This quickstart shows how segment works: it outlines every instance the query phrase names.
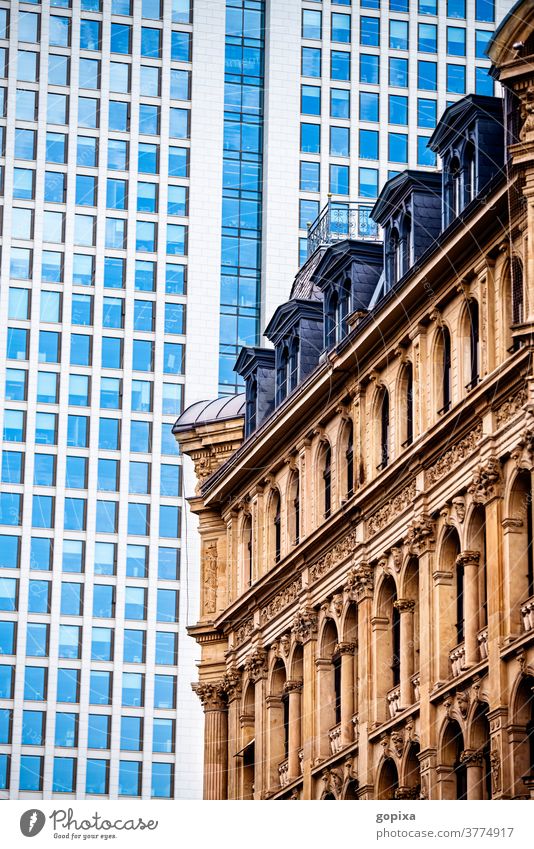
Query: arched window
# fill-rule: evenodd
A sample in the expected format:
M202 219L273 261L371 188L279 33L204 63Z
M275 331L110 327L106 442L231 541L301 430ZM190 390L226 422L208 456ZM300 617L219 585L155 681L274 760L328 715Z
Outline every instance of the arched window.
M328 347L335 345L336 341L336 331L338 307L338 297L337 292L332 292L328 300L325 318L325 346Z
M390 285L394 285L399 280L402 275L402 247L398 229L395 227L390 231L389 242L389 248L388 252L389 256L389 281Z
M440 330L440 336L437 351L437 355L440 361L439 365L441 398L442 403L441 407L438 411L438 414L446 413L449 409L451 405L452 391L451 352L451 340L449 331L447 327L443 326Z
M339 342L348 332L347 318L351 311L351 283L350 279L346 279L341 287L338 305L337 315L336 342Z
M299 363L299 353L300 341L298 337L294 337L291 343L289 357L289 390L290 392L295 389L298 383Z
M414 416L413 370L412 362L407 362L404 369L403 380L403 406L404 404L403 414L401 419L404 425L404 429L402 447L404 448L412 444L413 440Z
M389 396L388 391L384 388L380 404L380 460L376 470L381 470L387 466L389 461L389 449L390 427Z
M472 142L469 142L466 146L463 154L464 164L465 185L464 188L464 204L467 205L476 197L477 191L476 166L475 148Z
M292 476L289 491L289 517L290 521L289 526L289 535L292 545L298 545L300 538L300 485L299 474L296 470Z
M331 461L332 457L330 444L326 442L323 452L323 459L322 470L324 503L324 518L328 518L331 513L331 496L332 474Z
M339 654L334 657L332 661L334 677L334 700L335 722L337 726L341 721L341 657Z
M246 426L247 437L256 430L257 415L257 382L256 377L252 377L247 388Z
M458 644L464 642L465 632L464 594L464 568L463 564L460 560L456 566L456 640Z
M461 178L462 174L461 164L458 157L454 156L450 161L447 174L447 191L448 213L448 219L447 224L450 224L453 219L458 216L462 208L462 182Z
M400 626L400 613L397 606L393 603L392 618L392 655L391 659L392 681L394 687L400 684L400 661L401 649Z
M271 531L271 541L272 545L271 550L271 556L275 564L280 561L281 553L281 499L278 491L275 491L272 496L270 507Z
M462 755L464 751L464 739L462 731L457 721L451 719L448 723L443 738L441 756L441 765L440 779L443 785L441 798L467 800L467 769Z
M512 296L512 321L513 325L521 324L524 320L524 291L523 268L521 261L518 257L514 255L511 261L511 274Z
M469 300L468 305L469 337L470 363L469 362L470 371L470 380L465 389L470 389L477 385L479 378L479 350L480 346L479 331L479 310L477 300Z
M287 345L285 345L280 352L277 373L277 385L278 403L281 403L286 398L287 394L288 371L289 353Z
M247 516L244 521L242 535L243 557L244 571L243 569L244 579L244 588L246 589L251 586L253 578L253 550L252 527L252 520L250 516Z
M404 216L402 224L401 251L401 260L400 277L407 272L411 265L412 252L411 247L411 215L407 212Z
M346 447L345 451L346 469L346 487L347 497L351 497L354 492L354 431L352 422L349 422L346 427Z

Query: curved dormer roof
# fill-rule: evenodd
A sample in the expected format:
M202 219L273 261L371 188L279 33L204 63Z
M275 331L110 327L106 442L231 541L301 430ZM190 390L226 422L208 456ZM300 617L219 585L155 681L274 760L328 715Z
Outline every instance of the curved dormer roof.
M205 400L197 402L189 406L181 415L177 420L173 427L173 433L177 433L189 430L193 427L210 423L217 421L236 418L245 414L245 394L241 393L233 396L226 396L212 400Z
M429 149L441 155L455 140L461 134L466 130L474 119L486 118L497 122L502 126L503 118L503 107L502 98L483 95L471 94L464 97L447 108L441 117L428 143Z
M506 71L508 65L513 65L516 74L522 58L522 52L526 41L534 32L534 3L530 0L519 0L503 19L495 31L493 36L488 45L486 52L493 65L492 72L499 80L507 76ZM532 59L529 63L529 70L532 71ZM528 55L532 56L532 50L528 50Z

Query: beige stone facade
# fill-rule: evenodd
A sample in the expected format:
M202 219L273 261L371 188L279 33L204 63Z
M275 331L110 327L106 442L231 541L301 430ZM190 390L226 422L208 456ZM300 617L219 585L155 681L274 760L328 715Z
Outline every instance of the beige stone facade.
M534 605L532 476L534 468L534 105L534 9L529 2L500 28L491 52L502 82L520 98L521 133L512 148L505 179L494 181L483 202L472 204L460 226L453 227L392 296L381 299L370 316L352 315L346 343L331 351L295 392L244 442L242 411L177 426L176 436L197 467L199 483L191 508L199 515L202 546L202 616L190 631L202 647L199 682L193 685L205 708L205 799L450 799L527 798L534 795ZM473 311L477 311L479 332L473 337Z

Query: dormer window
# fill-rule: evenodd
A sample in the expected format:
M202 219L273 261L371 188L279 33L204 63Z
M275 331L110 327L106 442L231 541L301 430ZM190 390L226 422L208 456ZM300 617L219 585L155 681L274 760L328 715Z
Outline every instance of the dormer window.
M347 318L351 311L351 283L350 279L345 279L341 288L338 304L337 315L336 342L338 342L348 333Z
M289 365L288 388L289 392L293 391L296 387L298 383L299 365L299 356L300 342L298 337L294 337L291 343L289 353Z
M477 191L476 180L476 162L475 151L473 143L469 142L466 146L464 153L465 194L465 205L469 204L476 196Z
M336 334L338 315L338 307L339 301L337 292L335 291L330 295L326 312L325 331L325 341L326 347L330 347L336 344Z
M448 172L448 193L449 223L458 216L462 208L461 196L462 192L461 179L461 165L458 157L454 156L449 163Z
M402 269L403 265L402 258L402 246L398 229L395 227L390 231L389 248L389 263L390 267L389 280L389 284L392 285L398 281L402 276Z
M280 403L286 398L288 389L288 377L289 355L289 350L287 345L284 345L280 353L277 371L277 393L278 403Z
M256 430L257 414L257 381L255 377L251 379L247 389L246 414L246 431L248 436Z

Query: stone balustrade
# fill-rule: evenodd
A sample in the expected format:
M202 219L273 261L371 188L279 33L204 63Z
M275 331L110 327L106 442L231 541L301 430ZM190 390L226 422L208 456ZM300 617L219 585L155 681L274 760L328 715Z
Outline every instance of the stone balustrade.
M486 660L488 656L488 629L484 628L479 632L477 637L478 641L479 651L480 660Z
M534 597L530 597L521 607L521 612L523 624L524 631L528 632L534 628Z
M393 718L400 711L401 707L401 698L400 685L391 690L387 693L387 697L388 709L390 717Z
M461 672L465 670L466 666L465 659L465 646L463 643L459 645L449 653L449 657L451 665L452 676L456 677L461 674Z
M280 787L282 788L286 787L289 783L289 764L288 759L286 759L280 763L278 769L279 775Z
M330 748L332 754L336 754L342 750L342 744L341 723L332 728L329 732Z

